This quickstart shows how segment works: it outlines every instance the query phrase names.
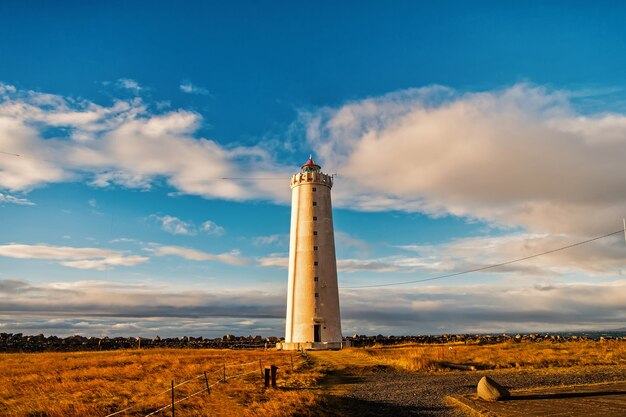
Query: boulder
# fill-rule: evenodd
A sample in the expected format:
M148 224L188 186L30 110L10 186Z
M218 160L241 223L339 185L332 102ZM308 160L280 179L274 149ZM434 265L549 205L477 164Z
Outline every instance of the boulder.
M505 399L510 398L510 394L508 390L497 383L494 380L487 376L484 376L479 382L477 386L477 396L481 399L488 401L496 401Z

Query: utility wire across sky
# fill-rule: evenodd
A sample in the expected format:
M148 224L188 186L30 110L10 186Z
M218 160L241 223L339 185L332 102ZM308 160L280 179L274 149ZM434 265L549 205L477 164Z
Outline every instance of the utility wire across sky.
M354 289L373 288L394 286L432 281L478 272L516 263L546 255L565 250L609 237L617 234L624 233L626 239L626 223L625 228L599 236L558 248L531 255L495 264L458 272L427 278L407 281L379 284L345 287L338 287L341 289Z

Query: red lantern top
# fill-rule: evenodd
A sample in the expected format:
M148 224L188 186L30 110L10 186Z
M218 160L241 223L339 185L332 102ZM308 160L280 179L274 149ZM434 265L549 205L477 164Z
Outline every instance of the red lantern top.
M321 167L313 162L312 158L311 154L308 160L301 168L303 172L319 172L321 169Z

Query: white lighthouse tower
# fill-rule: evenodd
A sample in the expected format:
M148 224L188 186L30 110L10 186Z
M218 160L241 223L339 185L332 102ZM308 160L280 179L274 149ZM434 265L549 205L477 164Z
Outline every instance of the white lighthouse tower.
M332 177L321 172L321 167L313 162L311 157L301 168L301 172L291 177L292 202L290 240L288 290L285 341L277 347L287 350L312 349L341 349L342 345L338 288L331 199Z

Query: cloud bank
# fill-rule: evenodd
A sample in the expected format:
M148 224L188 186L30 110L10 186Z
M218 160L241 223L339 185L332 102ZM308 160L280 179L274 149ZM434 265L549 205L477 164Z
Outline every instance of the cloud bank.
M626 165L622 163L626 152L626 116L612 112L581 114L572 104L573 93L550 90L534 85L520 84L500 90L464 94L441 86L412 89L349 103L336 108L324 108L302 113L300 121L309 144L327 172L340 173L333 192L336 206L369 211L399 210L423 212L433 216L453 215L480 220L503 227L521 227L530 232L587 236L613 230L626 211ZM259 179L270 175L288 178L296 168L277 164L271 148L256 146L227 147L211 139L199 137L197 131L203 122L200 114L182 109L158 112L138 96L103 106L90 101L31 91L23 91L2 83L0 87L0 150L6 153L0 157L0 187L10 192L22 192L48 183L84 180L99 188L115 185L133 188L149 188L164 181L182 193L232 200L263 199L288 204L290 190ZM123 80L126 88L137 89L129 80ZM253 172L245 169L252 163L259 168ZM246 180L222 180L234 177Z
M144 256L130 255L120 251L111 250L96 248L84 248L44 245L34 245L11 243L13 244L0 245L0 256L22 259L32 259L53 260L63 266L80 269L87 269L104 270L119 266L132 266L147 262L149 258Z
M626 173L623 158L626 154L626 117L621 114L604 113L585 115L577 113L567 92L551 91L532 85L521 84L497 91L461 94L444 87L431 87L398 92L304 115L308 140L322 158L326 170L340 173L333 193L340 204L351 204L363 210L393 210L420 211L435 216L452 215L478 219L505 227L522 227L531 232L579 235L597 234L616 229L626 210L626 184L622 179Z
M29 331L65 335L77 333L92 335L108 334L153 337L157 334L178 336L187 335L220 336L227 333L273 335L281 335L284 330L285 294L281 292L212 290L151 283L118 283L95 281L63 282L36 284L21 280L0 280L0 297L5 315L0 315L0 331ZM626 318L626 308L623 301L626 296L626 281L621 280L606 284L581 283L577 284L523 285L468 285L456 287L434 286L407 289L345 290L341 291L343 328L345 334L427 334L479 332L564 331L620 328ZM175 323L181 323L177 330Z
M213 254L194 249L184 247L172 246L158 246L158 247L151 249L155 256L178 256L188 260L197 261L217 261L225 264L242 266L243 265L249 265L251 261L241 256L238 250L234 250L228 253L217 254Z
M38 244L37 245L12 243L0 246L0 256L21 259L53 260L60 265L72 268L83 269L105 270L122 266L130 267L148 262L151 257L130 254L126 252L111 249L57 246ZM155 244L148 244L143 247L144 251L156 257L168 256L176 256L195 261L216 261L224 264L241 266L251 264L250 260L240 255L239 250L233 250L227 253L213 254L194 249L175 246L162 246ZM128 239L118 239L113 242L128 241Z
M164 181L181 193L231 200L262 199L288 202L288 186L282 193L266 182L255 178L274 174L288 178L293 169L279 166L266 150L260 147L226 147L213 140L199 137L196 133L202 122L202 117L197 113L181 109L170 111L157 111L140 97L114 100L110 106L104 106L90 101L26 90L18 90L12 86L0 83L0 149L4 152L0 158L0 189L25 192L45 184L73 181L84 181L96 187L120 186L139 189L148 189ZM120 80L120 86L140 93L141 88L132 80ZM246 181L226 181L223 177L245 177ZM244 168L253 162L259 171L249 172Z

